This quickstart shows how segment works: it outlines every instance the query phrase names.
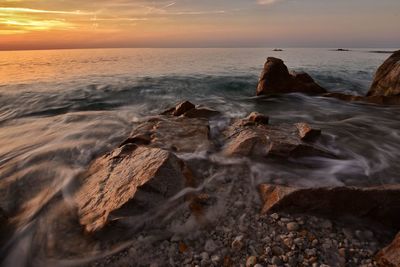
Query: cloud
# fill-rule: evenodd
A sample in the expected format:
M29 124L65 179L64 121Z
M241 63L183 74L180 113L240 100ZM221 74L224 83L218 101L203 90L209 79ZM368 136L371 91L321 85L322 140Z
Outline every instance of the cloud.
M75 15L90 15L94 13L92 13L82 12L78 10L74 11L60 11L48 10L36 9L28 8L10 7L0 7L0 13L32 13L51 14L56 14Z
M263 5L269 5L282 1L280 0L257 0L258 4Z

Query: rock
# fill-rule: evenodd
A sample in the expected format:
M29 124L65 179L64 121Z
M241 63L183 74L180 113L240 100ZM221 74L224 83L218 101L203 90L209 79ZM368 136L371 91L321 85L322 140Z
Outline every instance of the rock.
M4 237L5 238L7 227L8 218L7 217L5 212L1 207L0 210L0 243Z
M400 266L400 233L398 233L392 243L378 252L375 258L379 266L392 267L396 267Z
M211 262L216 265L219 264L220 260L221 262L221 257L218 255L212 255L211 258Z
M231 248L238 251L239 250L243 247L244 243L243 245L243 237L244 239L243 235L240 235L236 237L235 238L231 244Z
M295 222L291 222L287 224L287 227L288 231L295 231L299 230L299 226L298 223Z
M252 112L246 119L251 122L262 124L268 124L269 122L269 117L265 115L261 114L257 112Z
M367 95L368 96L400 96L400 50L393 53L378 69L375 75L374 80Z
M141 207L148 208L153 207L167 200L185 187L188 181L183 172L185 167L183 162L171 153L163 149L146 147L131 145L126 145L117 149L94 161L86 172L82 174L80 178L81 186L73 196L78 207L79 220L81 224L85 226L85 231L92 232L98 230L104 227L108 220L110 214L116 212L123 206L133 201Z
M248 157L261 158L269 156L288 158L288 157L319 156L323 156L335 158L334 155L324 150L302 140L298 132L296 125L286 124L273 125L257 124L249 124L247 119L234 121L230 127L228 127L224 133L226 137L223 153L228 156L244 156Z
M206 252L202 252L200 255L202 260L208 260L209 258L209 254Z
M216 116L220 114L220 112L215 110L204 107L197 107L189 101L185 101L178 104L174 107L166 110L167 111L162 112L161 115L169 115L178 117L180 116L184 116L190 118L210 118L214 116Z
M349 95L341 93L327 93L322 95L322 96L326 97L335 98L343 101L350 102L363 102L380 105L400 105L400 96L361 96Z
M277 58L269 57L266 62L264 66L263 72L261 74L257 88L257 95L283 94L296 92L308 94L319 94L326 93L326 90L317 84L308 74L304 73L290 73L287 67L282 60Z
M309 124L305 123L296 123L295 126L297 127L299 135L301 139L306 141L309 140L313 140L320 136L321 134L321 130L312 128Z
M272 250L272 254L276 256L280 256L284 254L284 251L281 247L277 246L273 246L271 252Z
M246 263L246 267L254 267L257 263L257 257L255 256L251 256L247 258Z
M320 215L332 218L343 217L356 217L371 220L393 227L397 227L400 223L400 185L392 185L362 188L352 187L318 188L300 188L280 186L276 185L263 184L259 186L261 197L264 203L261 213L287 212L304 213Z
M133 130L129 137L121 145L132 144L144 144L153 147L160 148L176 152L194 152L198 150L207 150L212 149L213 145L209 138L209 124L207 120L195 118L177 117L178 118L172 117L156 117L142 123Z
M211 118L217 116L221 114L219 111L212 109L204 107L197 107L194 109L192 109L188 111L184 114L185 117L190 118Z
M278 266L282 264L282 260L278 257L277 256L273 256L271 260L271 263Z
M215 252L215 251L218 247L215 242L211 239L208 239L206 242L204 247L205 251L210 252L210 253Z

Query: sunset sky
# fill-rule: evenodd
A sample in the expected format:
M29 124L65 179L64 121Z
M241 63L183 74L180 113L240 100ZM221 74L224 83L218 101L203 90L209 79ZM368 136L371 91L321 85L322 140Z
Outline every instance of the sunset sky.
M261 46L298 47L400 47L400 0L172 0L168 1L162 0L0 0L0 50L27 49L104 47L257 47Z

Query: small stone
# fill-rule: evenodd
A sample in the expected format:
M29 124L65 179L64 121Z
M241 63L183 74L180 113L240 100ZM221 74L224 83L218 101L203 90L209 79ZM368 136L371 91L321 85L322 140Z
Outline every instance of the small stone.
M272 254L276 256L280 256L285 253L284 252L284 251L281 247L277 246L273 246L272 249Z
M209 258L209 254L206 252L202 252L200 255L201 259L204 260L208 260Z
M345 248L340 248L338 251L339 255L344 258L346 257L346 252Z
M212 255L211 258L212 263L216 265L221 261L221 257L218 255Z
M274 213L269 216L275 220L279 220L280 217L279 214L275 213Z
M314 248L310 249L306 249L305 251L305 254L309 257L315 256L317 253L316 249Z
M249 258L248 256L246 263L246 267L255 267L253 266L257 263L257 259L256 256L250 256Z
M212 239L210 239L206 241L204 248L206 252L215 252L216 248L217 250L217 245L215 243Z
M282 264L282 260L278 257L277 256L273 256L271 262L272 264L277 265L281 265Z
M291 222L287 224L287 229L290 231L295 231L299 230L299 224L295 222Z
M231 244L231 248L236 250L240 250L243 246L243 235L240 235L236 237L235 238Z
M285 238L283 241L284 244L289 248L291 248L293 244L293 239L289 238Z
M264 267L264 266L258 263L255 265L253 266L255 267Z

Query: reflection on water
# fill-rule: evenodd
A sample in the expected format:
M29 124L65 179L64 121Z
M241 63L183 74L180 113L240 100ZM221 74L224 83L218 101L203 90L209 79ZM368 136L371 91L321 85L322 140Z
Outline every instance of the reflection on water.
M208 155L211 161L226 168L215 173L209 170L210 184L232 172L235 165L246 165L255 184L262 181L308 186L353 185L370 185L399 182L400 130L400 108L344 103L336 100L294 94L272 98L254 98L257 77L267 56L275 56L283 58L290 68L305 70L329 90L365 94L377 66L381 64L388 55L366 52L361 50L339 53L325 49L288 49L282 52L273 52L269 49L112 49L108 50L76 50L21 52L0 52L0 207L18 221L18 227L9 242L3 245L2 256L7 256L5 265L24 266L33 253L42 253L44 258L50 256L46 253L61 244L54 232L62 232L63 218L68 218L67 214L68 198L68 187L78 173L85 169L92 159L111 149L127 136L137 121L147 115L156 114L183 99L212 107L223 112L229 117L242 117L254 110L270 115L272 123L305 121L322 129L323 135L318 145L339 155L338 159L306 158L284 163L274 162L256 163L242 160L232 161L217 155ZM71 233L71 240L65 243L76 251L98 251L98 244L92 240L73 239L75 233ZM197 154L182 155L199 163L206 156L201 151ZM215 127L225 122L214 122Z

